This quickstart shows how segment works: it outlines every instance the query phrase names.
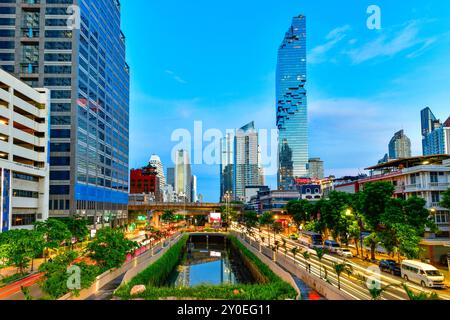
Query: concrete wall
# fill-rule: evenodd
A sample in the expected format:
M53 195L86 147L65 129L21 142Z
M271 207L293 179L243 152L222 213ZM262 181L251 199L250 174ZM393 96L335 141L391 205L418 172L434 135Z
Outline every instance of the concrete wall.
M96 280L90 288L81 290L80 295L77 297L70 292L57 300L84 300L96 293L107 284L125 273L125 275L129 280L133 277L147 266L158 259L171 247L181 239L181 234L177 234L164 244L160 243L146 252L126 263L120 268L108 271L97 277ZM132 270L136 269L136 271Z

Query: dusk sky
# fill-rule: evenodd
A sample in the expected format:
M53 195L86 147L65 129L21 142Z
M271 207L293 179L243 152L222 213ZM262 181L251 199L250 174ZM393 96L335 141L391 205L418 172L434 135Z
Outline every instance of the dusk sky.
M444 121L450 114L450 17L450 0L427 1L357 0L338 1L272 0L185 1L177 0L122 0L122 27L127 38L127 53L131 71L130 166L135 168L145 165L153 153L161 156L165 169L172 165L171 152L176 143L171 141L172 131L182 128L194 132L194 121L202 121L204 130L213 128L223 131L240 127L253 120L257 128L275 129L275 73L278 48L294 16L302 14L307 15L308 75L309 140L311 157L320 157L325 161L326 175L339 176L361 172L381 159L388 150L387 144L396 131L403 129L412 141L413 155L421 155L420 110L428 105L437 117ZM215 165L195 165L192 172L198 176L198 192L204 196L203 201L219 201L219 167ZM366 25L368 5L377 4L381 9L381 30L369 30ZM276 187L276 176L267 176L269 186Z

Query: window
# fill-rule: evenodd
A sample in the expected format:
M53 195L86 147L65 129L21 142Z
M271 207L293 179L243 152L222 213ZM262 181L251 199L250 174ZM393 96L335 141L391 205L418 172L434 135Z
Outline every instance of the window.
M430 175L430 182L433 183L438 183L438 173L436 172L431 172Z
M36 221L36 214L13 214L11 223L13 227L22 226L26 226L33 225Z
M39 198L39 194L40 193L31 191L14 189L13 192L13 197L26 198L35 198L35 199Z
M69 195L70 191L70 186L52 186L54 185L50 186L50 194L53 195Z

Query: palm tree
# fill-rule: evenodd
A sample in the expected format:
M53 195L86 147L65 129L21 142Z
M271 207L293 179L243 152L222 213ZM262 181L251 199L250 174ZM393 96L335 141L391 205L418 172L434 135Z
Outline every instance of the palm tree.
M384 287L380 287L380 288L377 286L375 281L372 282L372 287L369 287L368 290L372 300L381 300L382 296L383 293L387 291L388 288L393 287L398 285L392 284L388 285Z
M322 248L317 248L315 249L317 257L319 261L320 273L320 277L323 277L321 276L322 264L322 260L326 253L326 250Z
M306 269L310 274L311 272L311 265L308 261L310 260L311 256L309 252L308 251L304 251L302 254L306 264Z
M351 265L344 261L345 262L339 263L334 263L334 268L337 275L338 281L338 287L339 291L341 289L340 282L340 278L342 273L344 272L348 274L349 276L353 273L353 269Z
M410 300L440 300L439 296L434 292L432 293L421 292L418 294L414 294L410 288L405 284L402 284L402 285Z
M290 251L292 253L294 260L294 267L296 264L296 257L298 253L300 253L301 250L297 247L293 247Z
M285 257L285 261L287 257L288 248L287 250L287 243L286 239L282 238L282 248L284 249Z

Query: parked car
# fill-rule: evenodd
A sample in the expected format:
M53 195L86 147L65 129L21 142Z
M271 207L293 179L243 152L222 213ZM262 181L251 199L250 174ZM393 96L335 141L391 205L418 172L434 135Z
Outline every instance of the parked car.
M349 250L351 249L344 248L342 248L337 250L338 255L346 258L353 258L353 253Z
M438 269L431 265L417 261L410 260L406 260L402 262L401 269L402 278L408 281L414 282L426 288L445 288L445 280L444 276Z
M379 267L381 271L389 273L396 276L401 276L401 269L400 265L393 260L381 260L379 264Z
M292 240L298 240L298 235L296 234L292 234L288 237Z
M326 240L324 243L324 248L328 250L331 253L335 253L341 248L339 244L339 243L335 242L337 241L331 240Z

